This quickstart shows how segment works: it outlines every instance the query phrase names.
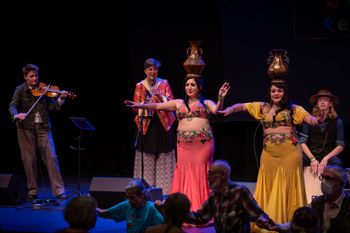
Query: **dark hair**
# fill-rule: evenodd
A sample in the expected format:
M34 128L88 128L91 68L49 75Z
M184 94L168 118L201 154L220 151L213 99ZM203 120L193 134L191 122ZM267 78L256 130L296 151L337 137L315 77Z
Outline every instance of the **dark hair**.
M198 91L199 96L198 97L201 104L206 108L206 105L204 103L204 97L202 93L203 85L204 87L204 82L203 78L199 77L186 77L184 80L185 84L190 79L194 79L197 86L198 86L199 92ZM190 111L189 103L189 99L186 93L184 100L187 110Z
M153 58L148 58L144 63L144 70L152 66L153 66L158 69L161 65L161 62Z
M32 64L28 64L26 65L22 68L22 72L24 76L27 76L29 72L34 71L37 73L39 72L39 67L36 65Z
M65 220L69 223L70 227L75 228L88 230L94 227L96 223L96 217L97 219L96 210L97 204L95 200L95 199L90 196L77 196L72 199L67 205L64 211L64 216Z
M294 233L302 232L309 233L316 233L320 232L319 221L319 217L316 211L310 207L304 206L295 210L292 220L291 225L291 232Z
M178 192L175 193L171 194L167 197L167 198L164 204L164 210L166 218L169 223L174 225L180 227L185 220L190 210L190 201L186 195L182 193Z
M271 106L272 104L271 91L271 87L274 86L275 86L278 88L279 88L283 89L284 93L284 94L281 100L281 109L291 109L292 101L290 101L289 93L288 91L288 87L286 83L270 83L267 93L266 97L267 101Z
M280 108L276 111L275 116L281 111L285 110L286 109L290 110L290 116L293 117L293 110L294 112L293 106L293 102L291 101L289 96L288 87L286 83L270 83L268 89L266 97L266 102L270 104L270 106L272 106L271 89L272 86L277 86L275 87L283 89L284 93L280 103ZM275 117L273 120L274 120L275 123ZM292 123L293 125L293 121L292 119Z

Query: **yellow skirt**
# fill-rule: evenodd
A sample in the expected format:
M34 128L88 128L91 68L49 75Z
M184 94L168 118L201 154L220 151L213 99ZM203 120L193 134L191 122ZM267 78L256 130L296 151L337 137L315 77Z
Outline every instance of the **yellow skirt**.
M256 189L254 195L257 202L266 213L277 223L285 223L291 221L294 211L298 208L306 204L306 196L303 177L302 150L300 144L294 145L288 140L280 144L274 144L268 141L262 153L260 161L260 167L257 180ZM253 225L253 232L268 232Z

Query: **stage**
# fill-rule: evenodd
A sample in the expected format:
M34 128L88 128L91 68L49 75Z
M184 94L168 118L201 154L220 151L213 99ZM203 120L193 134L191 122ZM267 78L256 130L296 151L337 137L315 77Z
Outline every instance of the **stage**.
M68 226L63 217L63 208L70 199L59 201L51 194L49 182L48 182L47 178L39 179L40 189L38 196L37 205L30 202L24 202L19 205L0 205L0 232L24 232L29 233L54 232ZM105 219L98 217L95 227L90 231L93 233L126 232L126 223L125 221L117 223L110 219ZM77 192L77 186L78 182L76 177L71 177L65 176L64 179L66 188L66 192L71 198L75 196ZM80 180L80 191L82 195L89 194L92 177L82 177ZM186 233L214 233L215 231L213 226L198 228L185 228Z

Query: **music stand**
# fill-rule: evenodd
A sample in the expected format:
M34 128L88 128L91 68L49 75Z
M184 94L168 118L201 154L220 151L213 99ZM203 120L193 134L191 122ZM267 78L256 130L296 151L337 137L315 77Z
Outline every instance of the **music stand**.
M77 143L77 147L71 146L69 147L73 150L77 151L78 157L78 178L77 195L80 196L81 194L80 189L80 185L81 163L81 151L85 150L85 148L81 148L81 142L82 136L84 131L94 131L97 129L86 119L88 118L80 117L69 117L70 119L79 130L79 135L80 136L76 137Z

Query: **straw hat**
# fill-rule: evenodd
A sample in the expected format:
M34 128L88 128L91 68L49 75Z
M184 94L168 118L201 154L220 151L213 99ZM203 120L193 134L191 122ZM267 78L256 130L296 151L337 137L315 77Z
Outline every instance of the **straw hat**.
M318 98L323 97L329 97L332 101L335 106L339 104L339 101L337 97L333 95L332 94L331 92L325 89L320 90L317 94L316 94L312 96L311 96L309 100L312 105L316 105L316 103L318 99Z

